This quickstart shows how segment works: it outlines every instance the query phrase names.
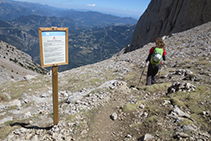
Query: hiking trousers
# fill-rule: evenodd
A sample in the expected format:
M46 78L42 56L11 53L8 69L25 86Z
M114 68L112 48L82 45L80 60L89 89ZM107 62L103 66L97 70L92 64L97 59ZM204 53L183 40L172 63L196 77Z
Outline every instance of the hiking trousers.
M157 66L150 63L149 63L147 75L147 81L146 85L151 85L155 83L156 81L155 80L156 74L157 74L159 70L161 65L160 64L158 65Z

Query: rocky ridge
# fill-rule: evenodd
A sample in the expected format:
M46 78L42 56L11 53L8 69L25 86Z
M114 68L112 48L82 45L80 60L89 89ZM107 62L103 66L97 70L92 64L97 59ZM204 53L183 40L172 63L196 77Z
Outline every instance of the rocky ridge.
M41 66L36 63L33 62L31 56L19 50L15 47L5 42L1 41L0 42L0 63L1 61L0 70L1 71L0 78L1 82L2 82L13 79L14 80L20 80L27 75L35 75L47 73L47 70L41 68Z
M151 42L142 48L129 53L113 57L104 61L59 73L59 111L60 117L58 125L53 126L52 113L52 98L51 75L36 76L33 79L16 82L5 83L0 85L0 96L1 100L0 115L0 125L1 139L6 140L99 140L123 140L127 141L144 140L211 140L211 134L210 91L211 61L210 63L211 45L211 22L180 33L171 34L163 37L166 44L167 60L163 64L161 69L157 76L157 84L150 86L145 86L146 70L139 86L135 86L139 82L139 77L144 68L149 49L155 44Z

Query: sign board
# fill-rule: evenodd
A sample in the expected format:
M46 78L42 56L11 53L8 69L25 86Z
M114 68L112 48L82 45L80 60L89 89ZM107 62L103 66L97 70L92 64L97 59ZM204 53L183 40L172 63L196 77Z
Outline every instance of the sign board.
M52 27L50 28L39 28L39 39L40 47L41 65L42 67L46 67L62 65L68 64L68 28L62 28Z

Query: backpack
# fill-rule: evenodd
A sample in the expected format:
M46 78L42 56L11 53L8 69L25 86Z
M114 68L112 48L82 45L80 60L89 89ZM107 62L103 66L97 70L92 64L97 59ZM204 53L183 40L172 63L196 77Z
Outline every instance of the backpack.
M163 48L159 48L155 47L154 51L151 58L151 63L155 65L159 65L159 64L162 60L163 52Z

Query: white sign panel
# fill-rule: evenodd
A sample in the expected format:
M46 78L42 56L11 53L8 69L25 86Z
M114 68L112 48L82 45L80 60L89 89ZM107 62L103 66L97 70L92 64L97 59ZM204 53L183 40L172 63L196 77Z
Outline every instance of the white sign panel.
M42 32L43 48L44 65L55 64L62 63L66 61L65 58L66 60L65 45L65 32L59 31L60 32L55 32L51 31L53 32Z
M67 28L39 28L40 46L41 62L41 66L44 67L59 65L68 64L68 33Z

